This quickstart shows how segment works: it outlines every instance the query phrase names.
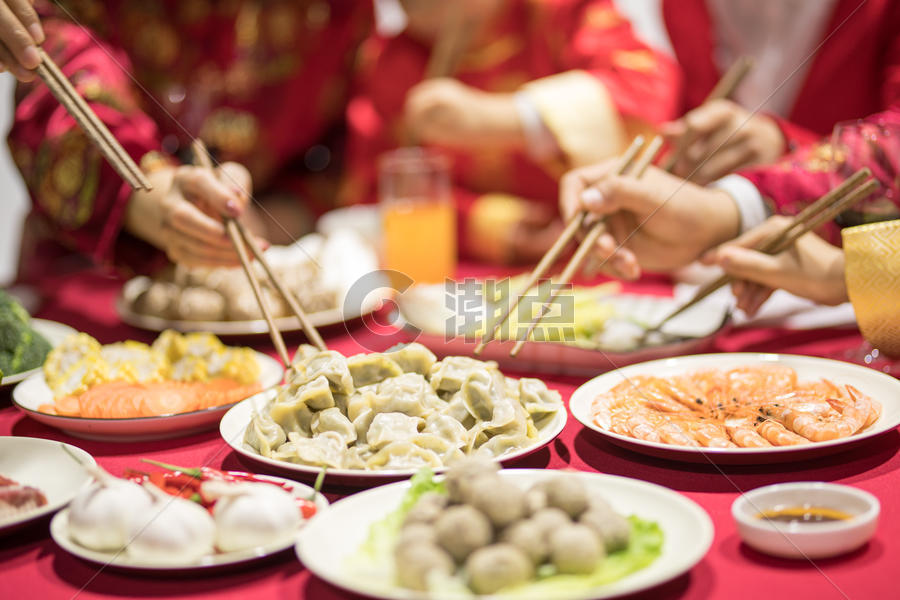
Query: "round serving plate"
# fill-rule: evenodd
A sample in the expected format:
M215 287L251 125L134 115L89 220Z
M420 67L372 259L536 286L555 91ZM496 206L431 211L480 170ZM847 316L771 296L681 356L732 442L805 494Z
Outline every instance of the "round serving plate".
M37 421L58 429L72 436L86 439L119 442L132 442L173 438L213 429L222 417L235 403L190 412L164 416L112 419L86 418L46 414L38 410L40 406L53 402L53 395L44 378L43 372L38 372L19 384L13 391L13 402L18 408ZM281 363L264 354L256 352L256 357L261 367L260 382L264 390L281 383L284 370Z
M663 329L667 336L665 343L629 349L591 346L585 343L568 343L532 340L526 343L516 358L509 355L516 341L493 341L485 346L478 358L496 361L501 369L514 371L591 376L623 366L666 357L712 351L715 340L728 327L731 304L717 300L707 300L666 323ZM481 338L477 336L446 335L447 320L457 318L448 307L444 286L417 286L396 298L399 309L395 324L406 332L410 341L418 341L439 356L472 355ZM612 304L618 317L650 324L659 323L683 302L675 298L638 294L611 294L598 292L598 301Z
M116 302L117 313L125 323L146 330L157 332L172 329L185 333L194 332L208 332L220 336L235 336L265 334L269 331L267 322L263 319L236 321L199 321L171 319L136 312L133 308L134 300L152 283L149 278L141 276L132 279L125 283ZM391 292L386 288L381 288L366 296L359 307L336 307L328 310L308 313L309 322L315 327L325 327L351 321L368 315L376 311L381 307L384 300L390 298ZM302 331L302 325L295 315L273 318L276 328L283 333Z
M763 464L798 461L836 453L850 449L874 437L893 430L900 424L900 380L875 370L850 363L823 358L783 354L759 353L722 353L677 357L631 365L595 377L578 388L572 395L569 405L573 416L587 428L595 432L609 442L636 452L660 458L698 463L727 464ZM762 448L714 448L679 446L636 439L609 431L594 422L590 410L596 397L631 377L651 374L656 377L674 376L707 369L725 369L758 365L779 365L793 368L801 381L816 380L826 377L835 383L852 385L882 405L882 413L878 420L862 432L849 437L797 446L778 446Z
M566 474L579 478L590 492L608 501L614 510L625 515L633 515L658 524L664 535L662 554L653 563L615 582L587 590L564 591L549 598L542 593L541 600L581 600L609 598L652 588L688 571L705 556L713 540L714 529L711 519L701 507L684 496L659 485L624 477L593 473L571 472ZM313 518L298 538L296 549L300 561L315 575L340 588L369 597L393 600L437 600L441 596L401 588L387 577L380 579L371 572L358 573L353 570L353 557L368 537L372 524L380 521L397 509L409 489L410 483L406 481L379 487L352 495L337 502L326 512ZM508 469L500 472L502 476L523 489L556 475L557 471L538 469ZM516 597L527 597L525 588L516 591Z
M295 545L293 539L239 551L214 553L204 556L196 563L167 563L163 564L141 560L130 556L125 552L114 552L96 551L83 547L73 540L69 532L68 517L69 509L64 509L57 514L50 523L50 534L54 541L64 550L77 557L89 562L124 571L141 572L178 572L215 571L264 559L284 551ZM291 486L291 492L295 498L309 498L313 496L314 490L310 487L297 482L272 476L258 475L258 479L263 479ZM322 494L315 494L316 514L326 510L329 504ZM304 521L301 525L300 531L311 521Z
M48 503L34 510L6 518L0 518L0 536L8 534L31 522L51 514L66 506L81 488L92 479L83 468L79 468L70 452L84 463L96 464L92 456L78 447L60 442L37 438L13 436L0 437L0 475L13 480L20 484L36 488L46 497Z
M264 457L244 442L244 435L254 413L263 410L276 394L276 390L267 390L234 405L222 418L219 427L221 437L237 453L264 468L305 480L314 480L323 469L318 466L313 466L291 463ZM340 485L369 486L410 477L417 472L418 468L404 469L362 470L354 469L337 469L329 468L326 472L326 483ZM538 430L538 437L532 445L507 454L499 458L500 463L508 463L527 456L547 446L563 431L567 418L565 407L561 407L552 418L543 419ZM435 469L436 472L445 472L446 468Z
M78 333L75 329L64 324L49 320L32 318L31 324L35 331L41 334L50 343L51 347L55 347L69 336ZM22 372L8 375L4 374L0 383L0 387L16 384L41 371L42 366Z

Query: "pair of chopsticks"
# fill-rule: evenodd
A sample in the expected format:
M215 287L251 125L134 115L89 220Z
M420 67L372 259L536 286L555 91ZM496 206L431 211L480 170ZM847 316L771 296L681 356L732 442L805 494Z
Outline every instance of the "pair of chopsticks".
M521 291L500 318L486 332L484 336L474 349L476 355L480 354L488 343L493 340L527 292L546 274L581 228L587 216L586 211L580 211L568 224L554 244L542 258L530 275ZM752 58L742 57L732 65L710 93L703 103L729 97L743 80L752 67ZM602 219L592 227L578 248L561 276L563 283L569 283L605 229ZM650 143L639 168L632 171L639 178L659 152L664 143L662 136L656 135ZM517 341L510 354L515 357L548 311L560 288L556 292L548 302L544 303L538 317L530 325L524 338ZM624 154L617 173L624 174L643 145L643 138L638 136ZM667 172L676 164L687 146L686 142L678 145L666 160L664 167Z
M325 343L316 329L309 320L293 293L286 289L269 265L257 243L240 222L230 217L225 217L226 230L237 252L243 269L269 328L269 334L285 367L291 364L283 338L276 326L269 306L262 293L261 287L251 263L245 245L250 248L255 258L263 267L267 275L278 292L287 302L292 311L299 320L308 339L320 350L327 350ZM211 171L215 168L211 158L203 142L196 138L192 144L195 162L200 166Z
M877 180L871 178L871 172L867 167L859 170L837 187L831 190L795 216L781 231L759 244L755 250L771 255L776 255L788 249L802 236L836 217L874 192L880 185ZM669 314L659 324L646 332L659 331L664 324L695 305L717 290L733 281L733 277L726 274L700 288L692 299Z
M151 190L152 186L141 170L77 91L68 79L45 51L39 47L38 51L41 61L36 70L37 74L46 84L54 96L74 119L85 133L94 143L117 173L135 190Z

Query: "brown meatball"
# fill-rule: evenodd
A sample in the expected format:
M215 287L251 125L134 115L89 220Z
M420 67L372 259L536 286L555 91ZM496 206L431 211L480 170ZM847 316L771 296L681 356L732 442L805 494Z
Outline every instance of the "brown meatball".
M434 544L421 542L409 545L398 547L395 553L395 557L397 568L397 580L400 585L405 588L423 591L427 589L429 575L434 571L448 576L453 574L455 566L451 556Z
M546 492L548 506L556 507L564 511L573 519L577 519L588 507L588 496L584 486L576 477L569 475L558 475L537 485Z
M579 522L590 528L605 547L606 552L614 552L625 548L629 543L631 528L626 518L609 508L603 508L599 505L595 505L580 516Z
M408 512L404 521L404 526L413 523L434 523L440 515L449 501L446 495L433 492L429 492L422 495L416 503Z
M549 539L550 535L556 530L572 524L572 521L564 511L554 507L549 507L537 511L530 519L537 524L545 538Z
M481 476L491 476L496 477L499 467L498 463L479 457L468 457L454 463L453 468L448 471L444 481L451 503L462 503L467 501L470 485Z
M496 529L501 529L525 516L525 493L514 484L499 477L493 476L482 476L473 481L468 494L468 502L473 506L486 515Z
M546 561L549 554L549 544L548 539L540 525L531 519L525 519L512 524L504 530L500 536L500 541L517 547L527 555L535 566L542 564Z
M493 534L490 522L481 512L468 505L462 505L449 507L439 516L435 523L435 529L439 545L449 552L457 562L463 562L472 552L488 544L492 541Z
M533 576L534 572L532 564L525 554L513 545L500 543L484 547L473 553L466 562L466 570L470 587L476 594L490 594L502 589L529 581Z
M586 526L573 524L553 532L550 539L550 559L559 572L565 574L587 574L594 571L605 554L603 548L594 532Z
M409 524L405 524L401 531L397 541L397 547L403 547L422 542L436 544L437 537L435 529L432 525L423 523L413 523Z

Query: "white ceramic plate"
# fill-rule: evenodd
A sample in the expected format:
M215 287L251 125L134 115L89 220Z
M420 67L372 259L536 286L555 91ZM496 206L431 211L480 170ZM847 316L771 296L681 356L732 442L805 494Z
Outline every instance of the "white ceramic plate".
M150 283L150 279L145 277L137 277L125 283L116 302L116 310L123 321L128 324L148 331L161 332L167 329L174 329L180 332L209 332L219 336L264 334L268 332L267 322L263 319L239 321L195 321L171 319L135 312L132 307L134 300ZM378 309L389 295L385 289L384 293L367 295L359 308L345 310L341 307L307 314L313 327L323 327L338 324L365 316ZM282 332L302 331L302 326L295 316L273 318L276 327Z
M41 319L32 318L31 323L34 329L45 337L52 347L59 345L65 339L70 335L77 333L77 331L67 325L53 321ZM4 375L0 387L16 384L36 373L40 372L42 367L36 368L14 374Z
M726 326L730 313L728 302L707 299L666 323L663 330L669 337L665 343L627 350L609 348L592 348L571 343L528 341L515 359L509 355L515 341L492 342L485 347L479 359L496 361L501 369L523 372L542 372L590 376L626 365L666 357L710 351L716 337ZM480 339L457 336L448 338L445 333L445 323L454 317L454 312L446 306L447 294L443 285L417 286L398 296L396 300L400 310L396 325L402 328L414 339L440 356L471 355ZM686 300L647 295L598 293L598 301L613 304L618 317L652 325L660 322ZM458 300L450 305L470 307Z
M849 363L822 358L784 354L722 353L671 358L632 365L598 376L579 387L570 398L570 409L574 417L588 428L598 433L610 442L637 452L663 458L702 463L729 464L761 464L802 460L843 451L880 434L893 430L900 424L900 380L872 369ZM591 406L596 396L610 389L629 377L650 374L661 377L683 374L704 369L726 369L763 364L779 364L795 369L800 380L816 380L825 377L837 384L850 384L882 404L882 415L876 422L864 431L847 438L796 446L761 448L699 448L644 441L608 431L595 423L591 416Z
M5 436L0 438L0 474L21 484L36 488L43 493L47 500L47 504L33 511L19 515L9 519L0 519L0 535L8 534L32 521L53 513L64 507L91 478L62 447L64 446L86 463L96 464L90 454L77 447L56 441L27 437Z
M662 555L645 568L611 584L589 590L573 592L554 597L560 600L582 600L613 597L651 588L687 572L704 557L713 539L713 525L707 513L693 501L664 487L638 480L603 474L573 472L590 490L608 501L617 512L657 522L664 533ZM409 482L401 482L358 493L337 502L326 512L313 518L299 536L296 549L298 557L310 571L335 586L370 597L398 600L434 599L438 597L401 588L389 581L354 573L347 559L354 555L369 534L370 526L397 508L409 486ZM555 475L553 470L508 469L500 472L503 476L522 488Z
M254 411L262 411L268 402L275 397L276 390L268 390L247 399L235 405L225 414L219 425L220 435L236 452L258 464L265 465L268 469L286 473L307 480L312 480L320 473L321 467L296 464L264 457L243 441L246 428L250 424ZM328 468L326 475L326 483L350 485L371 485L410 477L419 469L388 469L378 470L336 469ZM501 457L499 461L506 463L526 456L539 450L553 441L562 431L568 418L564 408L560 408L554 417L542 421L542 425L538 430L538 438L532 445ZM434 470L441 473L445 468Z
M66 551L86 561L123 570L138 571L162 571L166 572L204 570L226 567L258 560L285 550L294 544L293 539L245 550L206 555L197 562L188 564L181 563L163 564L141 561L124 553L94 551L81 546L70 538L68 523L68 508L57 514L50 523L50 534L54 541ZM259 475L259 478L292 485L292 494L298 498L309 498L313 493L313 489L301 483L276 477ZM318 514L326 509L329 503L322 494L317 494L315 500ZM312 520L300 524L302 529Z
M236 404L230 404L197 411L166 416L114 419L81 418L46 414L37 410L40 405L52 402L54 396L45 381L43 373L39 371L15 387L12 394L14 405L37 421L59 429L75 437L96 440L130 442L173 438L213 429L225 412ZM261 367L260 382L264 389L277 385L282 380L283 370L281 363L264 354L256 352L256 357Z

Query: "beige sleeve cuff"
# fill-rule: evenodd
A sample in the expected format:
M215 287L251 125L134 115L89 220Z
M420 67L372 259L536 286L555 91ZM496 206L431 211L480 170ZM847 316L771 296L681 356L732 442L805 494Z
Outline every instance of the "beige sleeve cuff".
M570 167L584 166L617 155L624 149L627 134L625 125L604 85L596 78L584 71L573 70L533 81L521 88L537 109L544 123L554 136Z

